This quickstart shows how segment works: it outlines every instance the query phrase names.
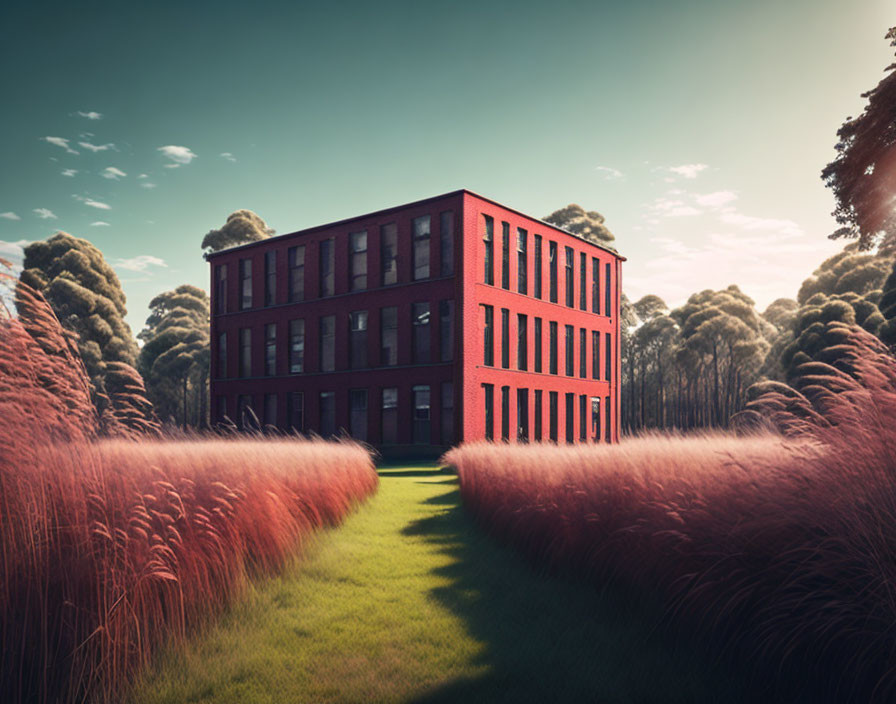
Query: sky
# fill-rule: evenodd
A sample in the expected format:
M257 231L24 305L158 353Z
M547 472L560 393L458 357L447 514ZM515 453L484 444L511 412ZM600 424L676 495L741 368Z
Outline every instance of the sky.
M877 85L894 56L883 36L894 20L884 0L667 0L512 2L197 2L6 2L0 8L0 256L20 263L22 247L62 230L95 243L114 267L128 297L128 320L135 333L142 328L152 296L186 282L208 289L208 266L201 256L201 238L237 208L253 209L281 234L465 187L539 218L571 202L602 213L624 257L623 286L632 300L653 292L675 307L696 291L737 284L762 307L778 297L794 297L801 281L843 244L831 242L833 200L819 173L835 154L836 131L844 119L864 109L861 93Z

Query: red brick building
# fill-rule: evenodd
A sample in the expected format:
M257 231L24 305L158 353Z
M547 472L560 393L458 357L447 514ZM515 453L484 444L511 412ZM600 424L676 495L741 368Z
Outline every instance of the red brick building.
M622 257L618 253L466 190L461 190L211 254L211 395L215 419L231 418L241 425L254 422L328 436L344 431L389 453L432 452L465 441L487 438L506 441L617 442L619 429L619 302Z

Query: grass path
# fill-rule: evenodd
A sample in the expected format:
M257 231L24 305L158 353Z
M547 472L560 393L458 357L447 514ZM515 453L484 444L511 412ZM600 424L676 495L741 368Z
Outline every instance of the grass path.
M140 703L224 702L236 704L312 702L639 702L736 702L738 688L696 654L673 650L653 633L651 625L609 594L536 573L530 566L477 531L461 510L455 478L430 467L382 470L379 493L339 528L319 536L296 567L256 588L249 597L186 647L165 654L138 684L134 699Z

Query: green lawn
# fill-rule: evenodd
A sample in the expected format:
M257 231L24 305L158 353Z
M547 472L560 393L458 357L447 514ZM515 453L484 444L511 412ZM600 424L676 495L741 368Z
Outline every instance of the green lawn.
M430 466L382 470L379 492L341 527L318 536L295 567L256 588L249 597L184 648L166 653L136 686L135 702L231 702L235 704L311 702L590 702L737 702L738 684L707 665L705 655L672 647L654 632L652 619L607 593L537 573L519 557L479 533L460 509L456 478Z

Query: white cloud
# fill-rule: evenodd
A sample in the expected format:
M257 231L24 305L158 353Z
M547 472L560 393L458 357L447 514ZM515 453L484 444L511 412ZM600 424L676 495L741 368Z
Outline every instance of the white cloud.
M232 153L228 152L224 152L219 154L219 156L227 160L232 162L236 162L237 160L233 155Z
M36 208L32 211L41 219L58 219L56 215L49 209L45 208Z
M62 148L68 153L77 155L79 152L70 147L68 139L59 137L50 136L42 137L42 140Z
M103 115L101 113L94 111L78 111L76 115L87 118L89 120L98 120L102 119Z
M110 226L110 223L103 221L95 221L91 223L90 222L90 226L95 227L106 227Z
M17 276L21 271L24 258L24 248L32 242L28 240L23 239L16 241L8 241L0 240L0 259L4 259L8 261L12 264L12 273Z
M95 145L89 142L81 141L78 143L81 147L91 151L94 153L106 151L111 149L115 149L115 145L113 143L109 143L100 145Z
M683 217L697 215L701 214L701 211L691 206L686 204L683 200L663 197L659 197L650 206L650 211L653 216L666 217Z
M0 213L0 218L4 219L18 221L22 218L14 212L10 211L7 211Z
M188 165L197 155L191 151L188 147L172 145L168 145L156 149L172 162L164 166L167 168L177 168L182 165Z
M788 219L766 218L751 216L735 212L724 212L720 217L721 221L727 224L734 225L750 231L775 231L781 235L789 237L795 237L803 234L802 228L795 222Z
M101 202L88 198L87 198L82 201L85 205L95 208L103 210L111 210L111 206L103 202Z
M695 199L697 204L705 207L718 208L722 207L736 200L738 196L731 191L718 191L706 194L697 195Z
M78 170L69 168L61 170L61 174L68 177L74 177L78 172Z
M115 167L106 167L101 173L102 176L107 179L116 180L127 176L127 174L119 169Z
M694 179L702 171L709 167L708 165L700 163L695 164L686 164L678 166L668 167L668 171L687 179Z
M142 173L136 178L140 179L144 179L149 178L149 175L145 173Z
M163 267L167 268L167 264L163 259L150 255L139 255L135 257L127 259L120 259L113 265L117 268L137 272L145 271L148 267L153 266Z
M156 188L156 184L151 182L144 182L140 184L141 187L147 189L151 189Z

